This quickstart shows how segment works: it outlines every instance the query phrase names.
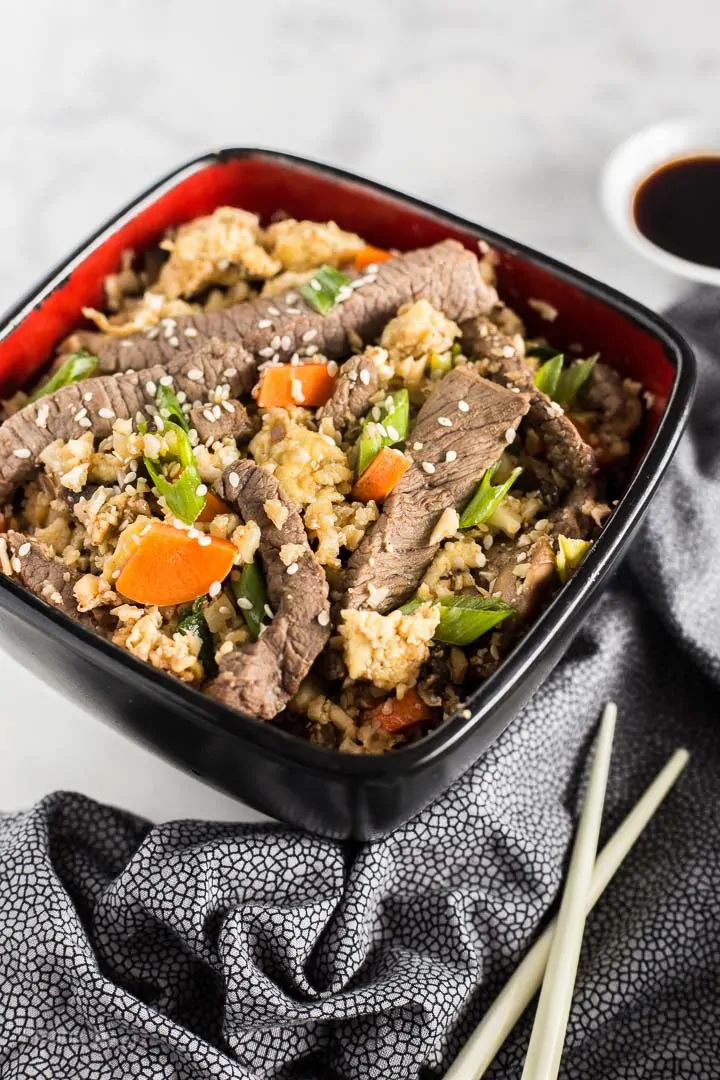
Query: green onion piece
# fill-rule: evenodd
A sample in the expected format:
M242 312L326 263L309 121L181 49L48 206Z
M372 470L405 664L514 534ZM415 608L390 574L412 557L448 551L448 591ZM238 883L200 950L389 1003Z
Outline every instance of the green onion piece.
M515 613L513 608L501 600L494 598L484 598L460 595L444 597L439 600L440 612L440 619L434 635L435 639L444 643L459 646L468 645Z
M357 468L357 476L361 475L384 446L391 447L402 442L407 438L409 427L409 394L406 388L393 393L387 403L379 407L380 415L378 422L366 416L363 422L361 435L358 441Z
M304 299L320 314L324 314L333 308L338 301L341 290L347 287L351 281L349 277L328 265L322 265L308 282L298 290Z
M590 541L569 538L563 535L558 535L558 550L555 559L558 575L563 583L567 582L573 570L577 568L591 546Z
M206 676L213 676L217 671L217 664L215 660L213 639L202 610L203 605L202 598L197 598L189 608L184 609L178 624L178 632L182 634L194 634L201 639L201 646L199 658Z
M405 615L414 613L422 604L430 602L430 601L415 597L399 608L400 612Z
M81 351L70 355L55 372L47 382L35 390L29 399L31 403L46 395L54 392L63 387L83 380L91 375L95 370L98 364L98 358L87 352Z
M440 355L432 351L429 361L429 369L431 378L441 378L453 368L453 353L447 353Z
M554 400L560 378L562 373L564 360L563 354L557 354L541 365L535 375L535 384L538 389L545 393Z
M259 637L261 628L266 614L266 608L268 601L263 575L256 561L244 565L238 579L232 581L232 586L236 599L244 602L238 604L250 635L254 642Z
M155 488L165 499L169 510L184 523L192 525L204 508L206 501L206 494L198 494L198 489L203 483L199 473L191 445L187 433L174 423L170 422L167 429L172 429L175 439L176 449L174 457L169 460L175 460L183 467L180 476L174 482L167 479L163 474L158 462L154 462L145 454L144 464Z
M570 404L589 377L598 358L599 354L585 360L574 363L563 371L560 375L554 395L554 399L563 406Z
M450 351L452 359L454 359L461 354L462 350L462 346L460 342L456 341L452 344Z
M158 388L156 398L156 404L161 417L165 421L171 419L176 423L187 433L190 431L190 426L178 400L176 395L171 387L160 385Z
M475 494L461 515L459 524L461 529L469 528L485 522L491 517L522 472L522 468L518 467L513 470L507 480L502 485L493 485L492 480L499 466L499 462L486 471Z

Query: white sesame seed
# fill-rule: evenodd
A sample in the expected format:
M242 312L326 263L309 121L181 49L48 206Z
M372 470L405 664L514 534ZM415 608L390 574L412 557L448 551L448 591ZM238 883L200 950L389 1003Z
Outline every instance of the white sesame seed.
M165 387L171 387L173 383L173 377L170 375L164 375L159 380L159 385Z
M264 347L258 351L258 355L262 357L267 358L273 356L275 350L270 347Z
M311 328L305 332L302 336L302 341L307 343L313 340L317 335L317 329Z
M212 409L213 417L216 421L217 420L221 419L222 413L221 409L220 404L215 404Z
M120 574L120 570L118 569L112 572L111 576L113 580L117 580L119 578Z
M223 370L223 376L228 379L233 379L237 374L237 369L232 367Z
M505 433L505 439L507 443L512 443L515 437L515 429L511 428L508 428Z
M264 329L272 327L272 320L268 319L259 320L257 325L259 329Z
M435 466L431 462L425 461L421 463L421 466L427 474L433 474L435 471Z
M265 603L264 608L264 614L270 619L274 618L273 617L273 612L269 605Z
M186 374L188 379L192 381L202 381L203 377L203 371L197 368L193 368L188 370Z
M472 714L470 709L466 708L464 708L461 712L460 714L463 719L468 719L470 718Z
M204 484L200 484L196 489L196 494L200 497L207 495L208 490L207 486Z
M437 421L439 425L447 428L452 427L452 421L446 417L442 416L438 417L438 421Z
M146 339L153 340L157 338L159 334L159 327L150 327L145 333Z
M87 409L83 407L74 415L74 420L79 422L83 418L87 415Z
M210 586L208 592L211 598L216 597L220 593L222 589L222 584L218 581L214 581Z
M366 266L365 270L365 274L369 274L371 275L376 274L379 268L377 263L371 263Z
M457 407L459 411L465 413L469 412L469 406L467 402L463 400L460 400Z
M31 549L31 543L27 542L21 545L18 550L18 556L24 557L30 553Z
M83 400L87 402L88 402L92 401L93 397L93 393L92 391L88 391L83 394Z
M198 542L199 546L210 546L212 540L211 536L205 534L199 535Z
M280 345L282 349L286 351L290 349L292 345L292 339L290 335L283 335L280 341Z
M302 313L301 308L288 306L286 310L287 314L294 315L301 315Z
M511 358L514 356L515 352L514 348L510 345L507 345L502 348L502 353L505 358Z
M275 334L271 340L270 344L273 350L274 351L278 350L281 345L281 339L280 335Z
M44 430L47 426L47 421L49 414L49 405L46 403L42 403L38 408L36 419L36 425Z
M127 348L132 347L133 343L132 342L127 340L124 340L120 342L120 347L123 348Z
M445 457L445 462L454 462L457 458L457 452L453 450L447 450Z
M343 286L340 290L339 288L336 298L336 302L340 303L344 302L352 296L352 289L347 286Z
M179 348L179 340L177 336L171 336L168 340L169 345L174 348Z
M193 539L197 539L204 534L197 529L192 526L187 532L188 538Z
M391 425L385 425L385 428L387 436L397 442L400 438L399 433L395 427Z
M207 408L203 410L203 417L210 423L214 423L215 418L211 409Z
M113 410L105 407L98 410L98 417L105 419L115 419L115 414Z
M291 305L295 303L298 298L298 294L293 291L289 291L285 296L285 301L287 305Z
M221 605L218 609L219 614L226 616L231 614L231 609L225 605Z
M328 375L332 377L336 376L338 372L338 364L334 361L329 361L326 368Z
M321 291L322 286L320 282L316 278L312 278L309 283L311 288L315 291Z
M22 566L19 558L14 556L11 562L11 566L15 573L20 573L22 569Z
M89 418L85 417L78 421L79 426L86 428L92 428L92 422Z
M239 477L236 472L231 472L227 477L229 485L234 488L238 487L240 483Z
M328 626L330 622L330 617L327 611L321 611L317 616L317 621L319 625L324 627Z
M221 404L223 409L230 414L234 416L234 407L231 402L225 400L221 402Z
M359 378L362 383L367 386L370 382L370 372L366 368L362 368L359 373Z
M269 306L267 309L268 314L275 316L279 316L281 314L279 309L274 306Z
M419 441L413 443L412 448L415 451L420 451L423 447L423 443Z
M292 562L287 568L287 574L292 576L298 572L298 566L297 562Z
M195 327L189 326L183 330L184 335L189 338L193 338L198 335L198 331Z
M154 381L150 380L145 383L145 389L146 393L150 396L155 396L157 392L157 387Z
M253 605L251 601L247 598L243 597L237 597L236 600L237 606L242 610L251 610Z

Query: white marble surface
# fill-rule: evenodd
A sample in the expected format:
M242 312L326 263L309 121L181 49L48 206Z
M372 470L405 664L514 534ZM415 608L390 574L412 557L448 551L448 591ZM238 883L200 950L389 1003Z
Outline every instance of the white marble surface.
M625 247L604 222L597 201L598 172L610 151L626 135L654 120L703 113L719 100L720 6L713 0L585 0L369 0L353 5L330 0L265 0L260 4L214 0L121 0L109 5L74 0L38 0L3 10L3 62L0 66L0 118L3 136L0 176L0 308L8 305L109 213L172 165L209 147L246 144L283 148L341 165L428 198L538 247L658 307L682 287ZM248 819L253 813L151 757L0 655L0 809L18 808L57 788L73 788L160 820L181 815Z

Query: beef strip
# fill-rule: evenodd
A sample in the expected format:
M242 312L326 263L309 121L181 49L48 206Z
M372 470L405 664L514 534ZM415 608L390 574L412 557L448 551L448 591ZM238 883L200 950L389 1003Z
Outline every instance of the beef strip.
M198 432L201 441L208 445L227 436L233 437L241 441L247 440L253 434L255 427L243 405L238 400L228 400L217 405L209 404L199 405L192 409L190 415L192 424Z
M580 392L579 399L582 408L599 414L603 421L619 439L627 439L640 425L642 418L642 404L637 393L631 393L626 389L622 376L613 368L599 362L594 365L589 378Z
M108 608L99 608L87 613L80 612L74 595L73 588L82 575L66 566L45 550L43 546L18 532L11 530L7 534L8 547L13 558L13 569L22 585L40 599L89 629L108 636L114 627Z
M536 429L546 447L548 459L562 477L573 482L587 479L597 470L597 464L592 448L584 441L575 427L559 406L535 386L533 369L523 354L521 343L505 334L486 316L482 315L462 324L462 342L466 354L480 359L483 372L494 378L500 378L508 385L517 386L530 397L529 421Z
M528 548L519 551L512 542L507 545L497 544L491 549L486 566L486 573L496 573L495 581L490 581L488 586L493 595L498 594L503 601L513 607L519 618L525 621L529 620L549 597L558 580L556 570L555 555L550 539L546 536L542 536ZM515 567L527 566L525 577L520 577L514 572ZM527 557L519 562L518 557L523 554Z
M296 691L330 636L328 588L324 573L309 545L304 526L295 506L285 495L273 476L249 460L239 460L228 468L214 487L218 496L235 508L245 522L254 520L261 529L259 552L263 566L269 602L274 612L272 621L256 642L246 645L222 658L219 674L208 687L208 693L216 699L251 716L266 720L278 715ZM277 528L266 513L264 505L268 499L279 500L288 512L283 528ZM295 558L296 572L292 575L279 555L284 544L301 545L303 554Z
M245 355L241 347L210 341L190 355L177 356L167 369L158 366L139 372L131 371L113 376L96 377L63 387L31 404L9 418L0 427L0 505L15 488L30 478L37 467L40 453L54 440L77 438L90 429L98 440L110 435L115 418L132 419L149 404L154 404L159 379L168 374L174 378L174 389L185 392L189 401L203 400L211 389L222 384L228 385L232 395L248 389L246 368L242 365Z
M354 290L351 297L321 316L295 292L274 297L259 298L215 312L201 312L176 318L173 333L147 337L145 332L120 339L93 332L78 335L83 345L99 358L101 373L147 368L159 363L169 366L180 354L213 337L230 342L241 342L256 361L272 354L284 361L297 352L302 356L309 346L331 359L339 359L348 353L355 337L371 343L402 304L424 298L455 322L489 311L498 300L494 289L483 281L476 256L451 239L431 247L414 251L380 264L374 281Z
M332 397L319 411L317 419L330 418L337 434L342 434L353 422L361 417L368 411L370 404L380 385L378 369L372 357L364 353L350 357L340 368Z
M411 597L440 545L429 540L441 513L449 507L462 509L475 490L483 472L498 460L528 408L528 398L484 379L473 365L462 365L440 380L418 415L416 425L407 442L415 460L386 501L383 512L349 560L341 608L362 608L372 606L384 614ZM457 407L460 402L468 406L464 411ZM440 419L451 421L449 426L439 423Z

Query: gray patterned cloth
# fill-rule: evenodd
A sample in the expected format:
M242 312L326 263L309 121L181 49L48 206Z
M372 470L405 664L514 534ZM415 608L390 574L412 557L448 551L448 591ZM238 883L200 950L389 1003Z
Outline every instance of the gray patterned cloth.
M696 292L671 315L699 347L703 376L691 427L632 554L555 674L475 768L433 806L386 840L353 848L278 827L177 822L157 827L74 794L52 794L29 811L0 821L0 1077L4 1080L185 1080L306 1077L321 1080L424 1080L441 1075L543 924L561 885L593 734L603 701L613 697L621 710L603 830L613 830L672 751L683 743L693 752L691 766L589 919L561 1075L574 1080L720 1076L720 573L717 566L720 519L720 369L710 358L720 350L720 306L710 289ZM491 1077L519 1078L532 1018L526 1014L491 1070Z

